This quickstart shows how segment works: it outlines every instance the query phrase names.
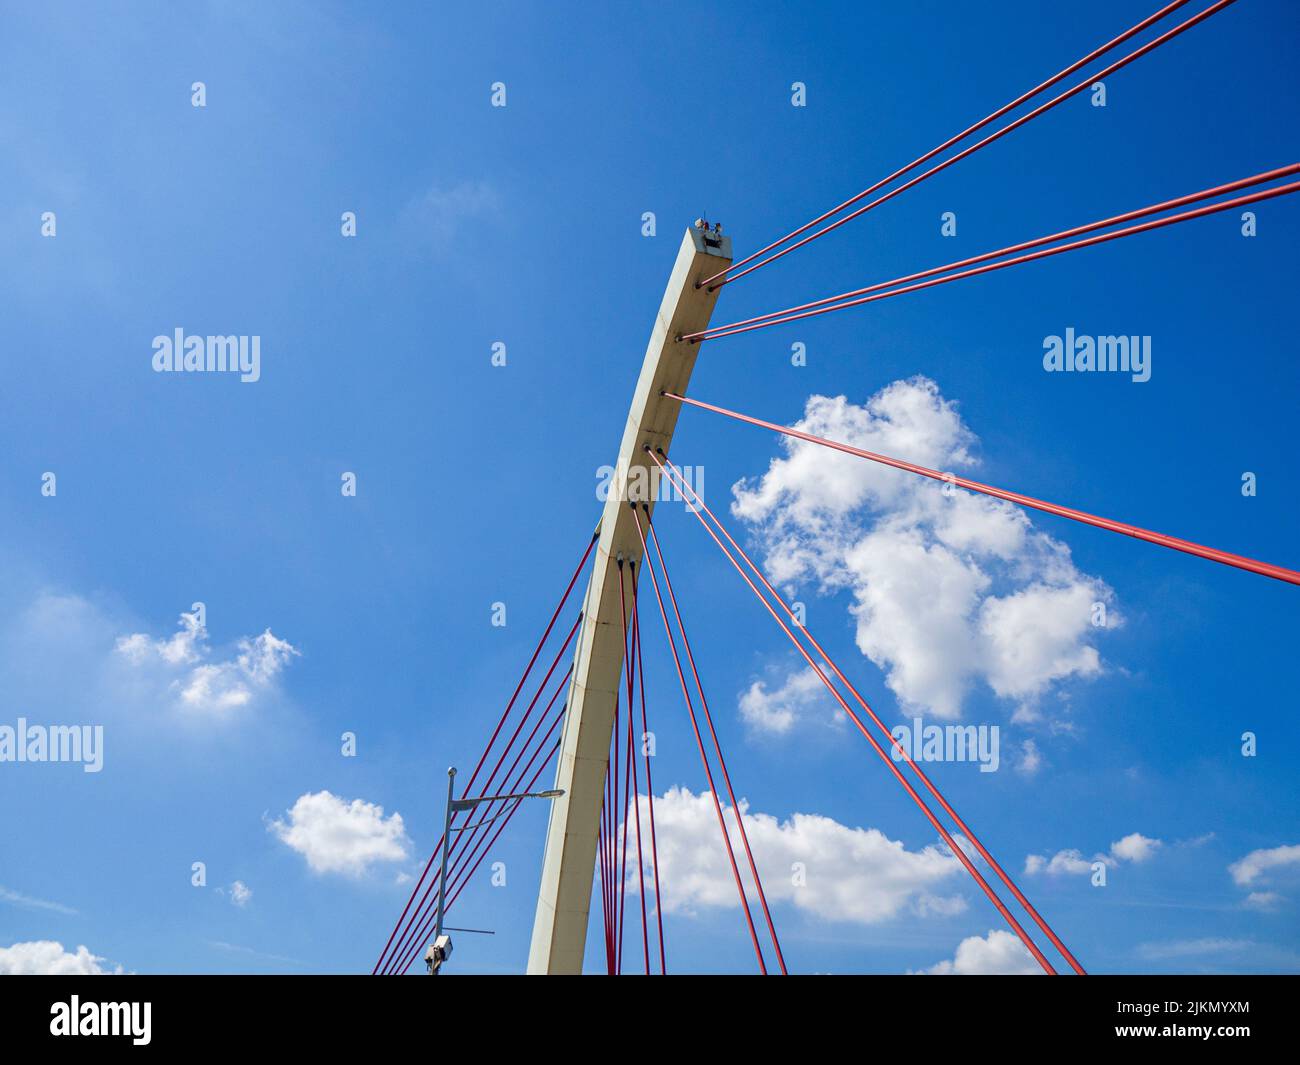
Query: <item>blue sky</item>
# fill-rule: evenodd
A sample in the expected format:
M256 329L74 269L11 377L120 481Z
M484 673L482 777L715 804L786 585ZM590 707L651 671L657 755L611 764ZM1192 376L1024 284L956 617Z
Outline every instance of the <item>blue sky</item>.
M0 228L5 386L0 395L0 723L103 724L105 768L1 763L0 948L50 940L137 972L368 972L441 825L445 766L472 765L597 517L596 470L613 459L652 317L685 225L702 213L723 222L741 256L838 203L1150 13L1153 2L1076 5L529 5L8 5L0 35ZM1285 565L1295 565L1300 491L1293 452L1296 202L1263 203L1253 239L1231 213L911 296L703 345L692 394L776 421L796 422L813 395L863 404L895 384L960 422L976 478ZM1031 527L1070 557L1067 586L1105 590L1117 625L1065 641L1097 656L1022 697L1001 695L976 671L945 719L1000 726L1004 766L937 765L931 773L1088 968L1100 971L1296 971L1300 957L1298 842L1293 587L1043 515ZM723 291L714 322L730 321L1029 238L1292 162L1298 65L1294 10L1283 0L1244 0L1108 80L1105 108L1082 95L854 223ZM657 518L739 792L785 845L881 906L841 906L785 892L774 912L794 970L903 973L937 967L1002 925L987 901L950 868L892 899L839 843L873 829L914 856L938 841L865 746L813 700L784 733L747 723L740 702L758 681L771 693L797 669L789 648L689 515L675 505ZM950 647L928 626L895 647L889 588L826 560L794 581L812 628L889 721L912 719L917 693L896 672L910 654L941 667ZM456 922L497 931L457 943L460 971L520 971L525 961L546 819L541 804L523 810L492 854L508 869L504 888L481 876L452 911ZM769 434L686 410L673 449L677 462L702 466L715 510L789 454ZM686 892L666 923L670 966L678 972L754 967L736 909ZM659 633L647 645L657 791L705 786ZM152 372L152 340L173 331L261 336L261 380ZM1151 336L1152 380L1044 373L1043 338L1065 332ZM327 791L379 833L353 864L313 869L288 811ZM920 494L845 510L834 543L849 546L905 516ZM798 503L728 525L763 558L777 551L773 523L800 519ZM950 552L1005 598L1043 575ZM1109 862L1104 889L1078 873L1024 870L1065 850ZM206 604L206 642L170 644L181 612ZM794 815L828 818L830 852L816 851ZM340 236L341 212L356 211L358 236ZM791 107L792 82L807 84L807 107ZM940 236L942 212L956 212L957 236ZM192 82L206 83L207 107L191 107ZM357 734L357 757L340 756L343 732ZM507 84L507 107L489 106L495 81ZM207 887L191 886L192 862L206 863ZM930 519L907 528L934 548ZM862 634L863 595L880 624Z

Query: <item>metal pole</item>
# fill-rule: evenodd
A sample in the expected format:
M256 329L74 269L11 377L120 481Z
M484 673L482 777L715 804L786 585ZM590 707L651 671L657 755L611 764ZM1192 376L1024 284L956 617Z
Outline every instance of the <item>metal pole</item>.
M453 766L448 768L448 788L441 856L441 863L438 898L438 906L434 936L435 944L442 933L446 893L446 886L454 784L457 769Z

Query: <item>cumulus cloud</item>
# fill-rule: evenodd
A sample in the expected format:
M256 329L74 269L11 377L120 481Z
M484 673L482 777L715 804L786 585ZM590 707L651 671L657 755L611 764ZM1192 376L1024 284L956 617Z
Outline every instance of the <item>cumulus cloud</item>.
M1134 832L1112 843L1108 853L1099 853L1090 858L1085 858L1081 851L1072 848L1059 851L1050 858L1039 855L1030 855L1025 859L1025 874L1070 875L1087 875L1095 862L1100 862L1111 868L1117 867L1121 862L1140 863L1145 862L1164 846L1163 841Z
M1117 861L1129 861L1137 863L1145 862L1163 845L1161 840L1146 837L1139 833L1134 832L1113 843L1111 847L1111 857Z
M932 975L1043 975L1044 971L1016 936L1004 930L991 930L985 937L973 936L961 941L953 959L942 961L923 972Z
M268 830L293 850L303 855L311 869L318 873L339 873L356 877L365 874L373 864L403 861L408 857L410 843L401 815L395 812L386 818L382 806L357 799L349 801L325 791L300 795L285 817L268 822Z
M783 823L770 815L751 812L741 803L744 823L769 902L783 901L824 919L873 925L907 912L918 916L954 914L966 908L962 896L943 894L962 870L958 861L947 848L937 844L913 851L875 829L853 828L821 815L795 814ZM675 787L655 799L655 820L664 912L695 913L707 908L738 906L738 896L721 841L711 794ZM723 807L746 887L753 898L753 889L731 808ZM648 799L640 796L642 825L648 823Z
M164 639L155 639L141 632L118 638L116 653L134 668L158 670L180 706L194 711L221 714L250 705L259 694L269 689L290 660L300 652L287 641L276 637L269 628L258 636L238 640L233 656L212 661L207 632L199 612L181 614L179 631Z
M0 947L0 975L100 975L121 973L121 966L110 969L103 966L105 958L94 955L83 945L78 946L75 952L66 951L60 942L52 941L29 941L15 943L9 947Z
M1093 604L1106 603L1111 627L1119 622L1112 592L1103 581L1077 570L1065 545L1035 528L1026 511L1007 503L790 438L781 438L785 455L772 461L765 475L735 484L732 512L755 527L769 574L785 586L809 580L823 593L850 592L858 648L885 672L887 683L907 708L951 719L961 716L963 699L978 681L1014 704L1022 717L1035 717L1040 700L1058 681L1096 676L1103 666L1094 641ZM964 471L974 466L977 439L933 381L919 377L889 385L858 406L843 397L811 396L795 428L943 471Z

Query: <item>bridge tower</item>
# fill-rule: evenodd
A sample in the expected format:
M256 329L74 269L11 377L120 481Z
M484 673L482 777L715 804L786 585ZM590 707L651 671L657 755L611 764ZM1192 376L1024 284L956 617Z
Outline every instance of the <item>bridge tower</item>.
M609 494L601 521L597 551L583 607L584 621L576 646L555 785L564 795L552 804L527 971L536 974L578 974L582 968L598 844L600 813L609 761L615 702L623 678L624 648L620 608L618 559L639 560L641 552L634 520L627 504L627 482L657 485L658 469L642 450L645 444L668 453L681 404L661 398L661 391L686 392L700 345L677 341L676 337L708 327L718 293L696 283L728 267L732 263L730 238L701 219L685 233L652 331L624 430Z

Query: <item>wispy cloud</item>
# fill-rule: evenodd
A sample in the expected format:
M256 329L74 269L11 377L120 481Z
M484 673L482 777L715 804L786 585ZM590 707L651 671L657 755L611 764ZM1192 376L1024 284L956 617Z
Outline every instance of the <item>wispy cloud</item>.
M253 958L264 961L298 965L304 964L301 960L276 954L259 951L249 947L217 940L208 941L208 946L223 953L232 954Z
M70 916L78 916L78 911L60 903L41 899L29 896L0 885L0 901L23 908L48 911Z
M451 185L433 184L409 202L403 212L404 230L418 240L425 250L438 254L448 251L473 225L497 217L500 212L500 199L494 187L484 180L472 180Z

